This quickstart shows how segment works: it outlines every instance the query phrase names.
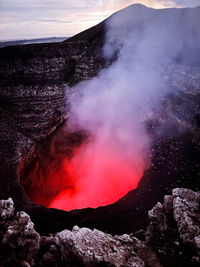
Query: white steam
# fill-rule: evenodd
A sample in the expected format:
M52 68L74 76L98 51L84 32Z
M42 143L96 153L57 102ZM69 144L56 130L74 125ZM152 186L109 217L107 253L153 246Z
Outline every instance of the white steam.
M176 9L158 10L150 9L140 5L134 5L113 15L106 23L107 31L106 43L104 47L104 56L111 59L117 51L118 59L110 67L100 72L98 76L89 81L81 83L72 90L76 93L71 99L71 118L68 126L75 130L86 130L89 134L90 138L84 152L86 154L93 149L91 170L86 179L100 179L101 172L100 167L102 163L102 157L110 157L114 154L120 161L124 162L133 169L144 169L147 165L148 161L146 157L150 141L145 128L145 120L149 115L148 113L160 110L160 99L169 93L171 89L163 78L163 72L165 64L178 61L184 64L191 64L195 60L196 52L200 44L200 34L198 23L199 19L196 13L199 14L199 10L185 9L180 10Z

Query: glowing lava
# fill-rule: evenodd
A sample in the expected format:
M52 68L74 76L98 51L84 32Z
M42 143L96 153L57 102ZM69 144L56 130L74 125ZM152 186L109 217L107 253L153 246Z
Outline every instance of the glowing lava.
M144 167L142 161L134 157L130 160L124 156L125 154L113 143L110 143L108 147L106 143L101 143L89 142L76 151L75 156L70 160L64 159L62 163L62 173L66 173L66 177L62 177L62 181L65 181L63 185L63 189L51 202L49 206L51 208L55 208L69 211L68 210L102 206L110 204L118 200L131 190L137 187L137 184L143 173ZM53 181L55 179L49 179Z
M51 141L49 147L46 147L46 142L41 149L41 153L39 158L37 154L27 166L23 160L18 170L21 183L28 197L36 203L47 207L60 209L68 211L74 209L103 206L113 203L124 196L133 189L136 188L146 166L140 142L135 142L136 138L128 138L122 134L121 138L117 138L117 131L115 131L115 135L111 134L102 134L102 130L94 135L89 137L77 132L67 133L64 126L56 134Z

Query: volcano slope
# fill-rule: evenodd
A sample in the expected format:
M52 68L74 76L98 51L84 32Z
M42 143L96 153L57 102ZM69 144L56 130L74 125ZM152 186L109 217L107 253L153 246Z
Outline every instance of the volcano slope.
M185 39L182 46L175 58L167 58L162 65L163 78L171 89L170 93L162 99L162 113L156 112L150 112L145 120L148 133L151 138L151 148L149 152L151 163L136 188L114 204L94 209L90 208L68 212L44 207L36 204L27 198L23 186L35 184L29 173L37 164L45 161L45 157L49 155L52 140L67 121L69 116L70 104L65 96L73 92L73 86L81 81L90 79L98 74L101 69L106 68L116 62L120 54L121 42L127 36L121 36L120 43L118 36L111 45L115 48L109 56L102 52L107 42L108 24L116 18L116 14L98 25L60 43L25 45L9 47L0 49L0 75L1 79L0 104L1 115L0 122L1 127L0 140L1 153L0 168L1 175L0 186L0 199L13 198L17 212L22 210L28 213L35 225L35 229L41 234L55 233L64 229L70 229L74 226L94 228L114 234L131 233L147 226L147 213L158 201L162 201L165 194L171 194L172 189L176 187L183 187L198 191L200 186L199 182L200 170L199 164L200 148L200 127L199 110L200 96L199 92L200 78L200 70L199 47L200 37L198 28L200 8L155 10L139 5L134 5L117 13L123 17L134 17L139 14L139 20L134 21L136 28L135 36L136 44L140 40L142 32L137 27L144 29L144 25L154 23L159 26L159 18L167 16L171 23L184 29L180 36L173 35L173 44L178 43L179 38ZM80 142L75 133L66 138L62 146L75 146ZM117 22L120 24L127 23L125 19ZM193 18L192 24L188 24L188 18Z

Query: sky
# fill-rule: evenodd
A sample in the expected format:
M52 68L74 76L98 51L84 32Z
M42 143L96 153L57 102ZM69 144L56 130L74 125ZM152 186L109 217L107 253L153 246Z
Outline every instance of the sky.
M0 40L11 40L47 37L69 37L74 35L101 22L113 13L132 4L140 3L150 7L157 8L182 7L192 7L200 5L200 0L55 0L0 0Z

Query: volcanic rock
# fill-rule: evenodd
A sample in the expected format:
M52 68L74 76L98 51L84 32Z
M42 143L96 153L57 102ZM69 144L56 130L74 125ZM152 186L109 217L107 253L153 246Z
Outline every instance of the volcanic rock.
M29 215L22 211L18 212L14 215L14 204L11 198L9 199L0 201L1 211L0 224L1 246L1 262L2 266L31 266L34 262L34 258L37 254L39 249L40 238L39 234L35 231L33 223L30 219Z
M192 191L188 189L174 189L173 192L174 201L173 199L174 214L174 218L177 224L178 229L180 237L182 240L184 244L189 245L193 248L196 249L196 257L194 257L194 260L198 261L200 264L200 205L199 207L200 201L200 193L197 193Z
M177 188L173 190L172 195L165 196L163 204L159 203L154 206L149 212L149 217L150 223L145 233L146 240L140 240L134 236L136 234L111 235L95 229L81 228L74 226L72 231L64 230L58 233L47 236L41 236L35 231L29 216L23 212L15 212L13 203L11 199L0 201L1 213L0 233L1 239L0 251L1 250L0 258L2 266L13 266L12 264L18 264L14 266L127 266L143 267L148 266L154 267L169 266L196 266L199 262L199 230L200 224L199 219L200 197L200 193L190 190L182 188Z
M173 266L173 261L181 257L183 262L179 262L179 266L187 266L186 262L189 260L191 262L188 266L192 263L197 265L200 261L199 241L200 225L200 193L187 189L181 188L177 188L172 191L172 195L164 197L164 201L163 204L157 203L148 213L150 221L150 224L147 229L146 234L146 240L153 248L157 253L160 259L165 259L163 258L168 257L172 259L172 261L169 260L169 266ZM185 246L186 251L184 253L180 247ZM184 260L186 261L184 264Z

